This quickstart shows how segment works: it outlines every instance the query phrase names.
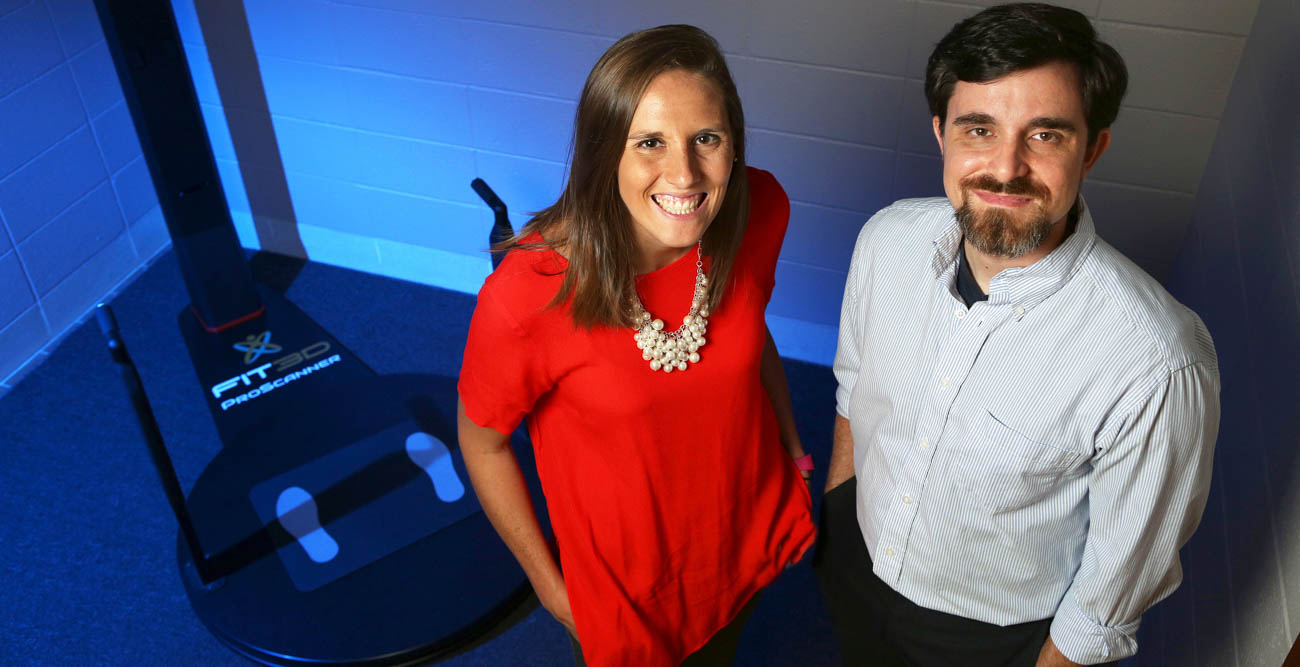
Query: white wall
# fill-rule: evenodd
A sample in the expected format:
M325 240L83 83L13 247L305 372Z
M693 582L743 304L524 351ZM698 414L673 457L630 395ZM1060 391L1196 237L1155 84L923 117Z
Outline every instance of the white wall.
M1300 0L1262 0L1196 200L1186 247L1168 282L1174 294L1203 316L1217 346L1223 383L1221 430L1216 453L1213 488L1200 530L1184 551L1189 584L1159 608L1151 633L1154 647L1163 647L1165 660L1143 664L1280 666L1300 631L1300 409L1300 391L1295 380L1300 373L1300 133L1296 128L1295 112L1300 106L1300 79L1295 70L1300 61Z
M469 291L486 275L486 261L479 255L490 219L467 185L474 176L486 178L523 222L523 213L551 203L561 187L572 112L584 76L600 52L626 31L667 22L694 22L718 37L733 66L750 118L751 163L777 173L795 202L770 314L784 352L825 363L832 356L839 301L854 233L869 215L895 198L941 194L938 159L921 90L924 63L933 44L954 22L989 3L900 0L749 0L630 2L494 0L474 3L419 0L247 0L246 7L303 244L313 259ZM1177 252L1255 6L1255 0L1071 0L1064 3L1085 12L1130 61L1132 90L1115 130L1116 140L1085 189L1104 235L1156 275L1164 278ZM249 212L191 0L174 1L230 199L236 212ZM249 223L242 225L246 244L257 245Z

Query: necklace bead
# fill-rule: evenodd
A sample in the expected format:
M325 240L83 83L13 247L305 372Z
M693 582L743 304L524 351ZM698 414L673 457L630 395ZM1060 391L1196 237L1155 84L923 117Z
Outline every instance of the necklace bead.
M672 372L676 370L685 371L690 365L700 361L699 348L704 345L703 335L707 328L708 309L703 305L708 279L703 270L702 253L702 243L697 242L696 276L690 310L682 321L682 325L672 332L664 331L665 325L662 319L653 318L646 310L634 292L634 304L636 311L632 318L640 324L633 337L638 349L642 351L642 359L648 361L652 371Z

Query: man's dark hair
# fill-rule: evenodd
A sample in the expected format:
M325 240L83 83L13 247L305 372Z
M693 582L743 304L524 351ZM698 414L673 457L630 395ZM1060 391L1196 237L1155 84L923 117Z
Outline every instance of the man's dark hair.
M1074 65L1079 75L1089 144L1096 142L1099 132L1113 124L1126 89L1128 77L1126 66L1114 48L1101 41L1089 20L1078 11L1039 3L1017 3L992 7L960 22L937 44L929 59L926 71L925 91L931 114L939 117L941 126L945 123L948 103L957 82L986 83L1016 72L1055 62L1063 62Z

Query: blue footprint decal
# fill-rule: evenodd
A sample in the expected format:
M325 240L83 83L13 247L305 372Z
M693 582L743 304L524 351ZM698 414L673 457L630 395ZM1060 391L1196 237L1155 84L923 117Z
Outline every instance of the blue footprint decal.
M445 444L431 435L423 432L416 432L407 437L405 445L407 453L412 462L427 473L434 487L437 498L446 503L454 502L464 496L465 488L454 467L451 455Z
M289 487L280 493L276 505L276 514L280 523L289 534L293 536L306 552L310 559L316 563L324 563L333 559L339 552L338 544L320 525L318 511L313 497L305 490L299 487Z

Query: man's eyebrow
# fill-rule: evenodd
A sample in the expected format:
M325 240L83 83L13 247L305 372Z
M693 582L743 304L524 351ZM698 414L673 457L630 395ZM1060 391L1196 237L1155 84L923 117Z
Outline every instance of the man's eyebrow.
M1057 117L1040 117L1032 120L1029 124L1032 127L1044 129L1072 132L1078 133L1078 127L1071 121L1065 118Z
M988 114L980 112L974 112L958 116L952 121L954 125L987 125L995 123L994 118Z

